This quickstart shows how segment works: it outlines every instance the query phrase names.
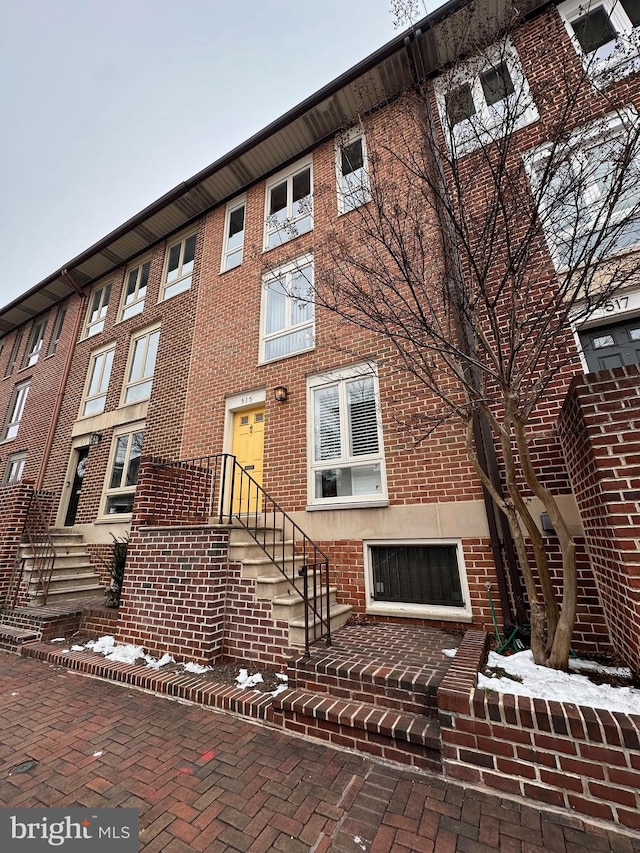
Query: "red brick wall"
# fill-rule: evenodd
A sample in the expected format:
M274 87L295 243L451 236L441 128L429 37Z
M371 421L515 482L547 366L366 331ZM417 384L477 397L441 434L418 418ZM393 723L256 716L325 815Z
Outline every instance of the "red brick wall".
M573 382L560 417L559 428L574 490L584 525L588 551L615 649L636 670L640 670L640 366L636 365L578 377Z
M33 493L33 486L26 483L18 483L0 487L0 604L8 596L11 577L18 558L19 547Z
M44 450L66 360L70 349L74 346L73 332L77 313L81 304L81 297L73 296L65 301L66 311L60 339L55 353L47 356L59 307L55 306L47 313L42 314L5 336L0 357L0 430L4 427L15 386L26 381L31 382L25 407L17 435L0 446L0 478L4 475L8 455L26 452L26 460L22 478L36 481L40 473ZM22 367L32 329L43 317L47 317L45 335L38 360L32 367ZM10 376L5 376L16 336L20 333L22 337L15 366Z
M610 820L636 830L640 828L640 716L578 706L568 702L537 699L482 690L476 687L478 671L485 661L487 638L483 632L471 632L466 635L438 691L438 702L445 776L465 782L484 785L508 795L519 795L534 801L565 808L588 816Z

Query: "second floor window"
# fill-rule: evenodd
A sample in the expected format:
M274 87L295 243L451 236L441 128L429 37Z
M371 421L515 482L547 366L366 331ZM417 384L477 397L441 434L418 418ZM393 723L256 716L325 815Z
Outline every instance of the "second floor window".
M161 299L167 299L189 289L192 283L192 277L194 266L196 235L192 234L170 245L168 249L165 274L162 291Z
M244 232L245 226L245 201L239 202L234 202L227 207L225 218L225 233L221 269L222 272L229 270L238 266L242 263L243 257Z
M12 396L2 436L2 440L7 440L15 438L17 436L21 420L23 416L24 410L28 395L30 386L29 381L15 386Z
M261 361L270 361L291 355L312 348L314 344L313 264L309 257L281 268L265 277L263 283L261 357Z
M133 338L131 346L129 367L124 395L124 403L126 404L148 399L151 395L152 384L160 336L160 329L156 328L142 333Z
M105 409L106 399L116 347L111 348L92 354L90 361L81 413L83 417L102 413Z
M273 248L312 230L313 224L312 170L310 163L302 166L298 165L287 173L278 175L267 184L265 238L265 249Z
M640 25L640 3L636 0L568 0L557 7L578 53L582 56L586 67L590 74L598 76L607 71L637 57L639 44L637 29ZM630 64L628 71L637 70Z
M23 368L29 367L35 365L38 361L44 338L46 326L46 320L36 321L33 327L29 340L23 363Z
M95 289L91 295L86 320L84 337L87 338L100 333L104 330L105 322L111 291L111 282Z
M369 201L371 199L365 140L363 133L350 134L346 139L340 140L336 152L336 160L338 195L338 208L340 213L345 213Z
M54 326L52 335L47 352L47 356L54 355L57 351L66 314L66 306L59 309Z
M142 312L144 308L144 304L150 268L150 260L143 263L128 271L123 292L120 320L125 320Z
M9 376L13 373L18 356L22 340L23 331L19 329L16 334L10 354L9 359L5 373L5 378Z

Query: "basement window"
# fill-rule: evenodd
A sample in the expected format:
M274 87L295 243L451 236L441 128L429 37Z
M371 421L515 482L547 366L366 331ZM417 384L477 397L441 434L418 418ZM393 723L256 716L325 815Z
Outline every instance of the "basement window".
M365 555L367 567L367 611L373 613L416 615L452 620L470 621L471 613L466 575L460 541L411 541L375 542L365 543Z

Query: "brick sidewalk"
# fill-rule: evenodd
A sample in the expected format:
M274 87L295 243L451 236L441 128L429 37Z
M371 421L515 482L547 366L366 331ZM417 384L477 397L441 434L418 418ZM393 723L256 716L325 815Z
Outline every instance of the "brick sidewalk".
M89 678L59 668L0 652L0 806L128 806L140 809L141 849L146 853L200 851L308 851L449 853L546 853L550 851L640 853L640 836L625 835L569 815L561 815L473 790L292 737L242 719ZM30 758L37 760L37 766L27 774L9 775L10 768Z

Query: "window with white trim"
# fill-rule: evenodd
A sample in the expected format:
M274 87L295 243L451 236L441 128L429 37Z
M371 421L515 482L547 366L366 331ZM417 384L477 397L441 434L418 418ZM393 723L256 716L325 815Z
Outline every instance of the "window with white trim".
M160 328L156 327L139 333L132 338L130 349L126 383L124 388L123 403L127 404L145 400L150 398L160 336Z
M379 415L377 377L369 367L362 366L329 374L313 377L308 382L309 394L308 411L310 440L309 457L311 461L310 467L309 504L328 504L357 503L363 501L378 501L386 499L386 487L382 435Z
M310 160L303 164L299 163L286 172L281 173L270 180L266 186L265 249L273 248L313 229L312 165Z
M91 295L85 325L84 338L88 338L100 333L104 330L105 323L111 291L112 284L108 283L100 286L95 289Z
M114 435L111 451L107 477L105 485L103 511L103 515L128 514L132 513L145 430L141 427Z
M460 619L467 620L471 617L470 599L460 540L393 540L364 542L365 552L367 600L367 612L374 613L420 614L452 620Z
M81 417L85 417L103 413L105 409L106 400L115 351L115 345L108 348L97 351L91 354L81 409Z
M637 29L640 25L640 2L636 0L568 0L557 7L577 52L583 59L585 67L591 74L600 77L608 72L614 72L612 79L638 70L638 62L640 43L640 35Z
M346 213L371 200L366 144L364 133L360 130L356 130L338 138L336 142L336 162L338 205L339 213Z
M458 156L515 131L538 119L538 113L515 48L507 38L505 41L486 50L474 58L445 71L434 84L440 117L449 148Z
M315 344L315 315L313 293L313 260L309 257L305 257L271 272L263 278L263 285L261 315L261 344L260 361L265 362L280 359L313 348Z
M191 288L194 265L196 241L196 234L191 234L169 245L167 252L161 295L161 301L170 298Z
M150 261L148 260L128 270L125 279L125 284L123 288L122 299L120 310L119 320L125 320L137 315L143 311L150 269Z
M66 305L58 310L51 338L47 352L47 357L56 354L59 343L66 314Z
M24 382L15 386L11 399L6 420L4 426L1 441L13 439L17 436L21 420L23 416L24 410L30 387L30 382Z
M241 265L243 258L243 252L245 225L246 203L244 199L235 200L226 206L224 240L221 267L221 273Z
M630 248L640 243L640 118L632 108L626 108L577 131L562 149L543 146L527 154L525 159L545 236L557 269L563 269L583 263L593 250L598 256Z
M14 454L8 457L6 466L2 481L3 485L9 485L15 483L21 482L27 455L26 453Z
M12 374L16 364L23 336L23 332L21 328L16 334L5 373L5 378Z
M47 320L43 319L34 323L29 339L22 366L23 369L35 365L38 361L45 334Z

